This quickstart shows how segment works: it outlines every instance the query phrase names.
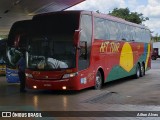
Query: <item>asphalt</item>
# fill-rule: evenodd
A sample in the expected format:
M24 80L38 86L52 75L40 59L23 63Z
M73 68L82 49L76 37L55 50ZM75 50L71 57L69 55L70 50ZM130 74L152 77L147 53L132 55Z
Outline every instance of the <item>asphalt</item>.
M44 120L42 119L49 120L159 120L160 114L160 81L159 77L160 73L160 59L155 60L157 61L152 61L152 69L146 72L145 76L138 79L134 79L131 77L122 79L112 82L105 84L101 90L95 90L92 88L86 89L78 92L72 91L37 91L29 90L25 93L19 93L19 84L12 84L6 82L5 76L0 76L0 111L3 112L5 111L10 112L17 112L15 111L24 112L33 111L37 112L38 111L44 113L41 115L47 115L40 118L31 118L12 117L4 118L0 117L0 119L8 120L13 119L17 120L21 119L32 120L30 119L37 120Z

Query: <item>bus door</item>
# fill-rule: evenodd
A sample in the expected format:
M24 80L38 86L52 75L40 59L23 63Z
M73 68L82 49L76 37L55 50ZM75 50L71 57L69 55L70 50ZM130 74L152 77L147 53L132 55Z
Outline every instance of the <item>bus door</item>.
M89 15L83 15L81 16L80 31L80 38L78 48L78 70L81 71L80 74L81 84L85 84L90 85L87 83L91 81L88 81L88 76L90 72L89 68L88 68L90 64L90 59L91 49L92 33L92 17Z

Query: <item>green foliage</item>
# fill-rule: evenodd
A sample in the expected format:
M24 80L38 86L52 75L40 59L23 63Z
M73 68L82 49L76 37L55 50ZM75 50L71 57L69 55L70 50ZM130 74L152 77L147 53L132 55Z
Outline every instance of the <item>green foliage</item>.
M160 36L158 37L159 36L154 36L153 38L152 36L152 41L156 42L160 42Z
M129 12L131 11L127 8L121 8L117 9L119 8L114 8L112 12L109 13L109 15L115 16L126 20L134 23L141 24L142 24L143 21L149 20L149 18L148 17L144 17L142 13L138 14L140 13L134 12Z

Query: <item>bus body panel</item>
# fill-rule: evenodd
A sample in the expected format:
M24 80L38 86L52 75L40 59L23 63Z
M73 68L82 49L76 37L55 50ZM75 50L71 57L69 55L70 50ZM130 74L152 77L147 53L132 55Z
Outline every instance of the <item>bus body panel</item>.
M31 89L34 89L33 86L37 86L36 90L37 89L41 89L58 90L63 90L62 87L65 86L66 86L66 90L79 90L84 89L89 87L94 86L95 74L94 66L89 69L91 70L88 70L89 68L78 72L77 76L76 76L72 78L64 79L62 78L64 74L76 72L77 71L76 69L72 69L64 71L32 71L28 69L26 71L27 74L32 74L33 76L33 78L31 78L27 77L26 86ZM70 72L67 72L68 71Z
M92 54L94 61L92 64L96 66L94 67L97 68L100 66L103 66L103 68L105 75L105 81L103 82L107 82L118 79L133 75L135 74L136 70L136 66L138 62L140 63L144 62L147 70L151 68L150 59L150 53L151 47L150 49L150 44L146 43L137 43L133 42L133 43L117 41L113 41L109 40L110 41L104 40L106 41L100 40L95 40L92 47L93 47L93 53L95 54ZM104 43L107 46L105 47L104 48Z
M32 74L33 76L33 78L27 77L26 80L27 78L26 86L31 89L34 89L34 86L36 86L36 89L41 89L58 90L63 90L64 85L66 88L66 90L78 90L83 89L88 87L93 86L94 79L94 75L93 73L87 74L86 71L88 70L80 71L78 74L78 75L72 78L64 78L63 80L62 76L66 73L64 72L62 72L58 74L62 77L60 78L52 78L56 76L57 76L56 72L48 72L38 71L34 71L26 70L27 75L28 74ZM52 77L50 76L48 75L52 75Z

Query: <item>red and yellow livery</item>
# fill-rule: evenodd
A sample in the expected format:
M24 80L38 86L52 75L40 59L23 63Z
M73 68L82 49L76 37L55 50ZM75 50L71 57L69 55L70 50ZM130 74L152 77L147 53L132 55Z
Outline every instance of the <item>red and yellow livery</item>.
M17 35L21 37L20 41L25 41L26 57L26 84L28 88L33 89L61 90L79 90L90 87L94 86L96 89L100 89L103 83L111 81L133 75L137 78L145 75L145 71L151 68L151 60L150 55L151 51L150 38L150 31L144 26L139 25L132 23L126 21L115 17L103 14L84 11L65 11L61 12L57 12L45 14L38 15L34 16L32 20L26 21L21 21L14 24L14 26L24 27Z

